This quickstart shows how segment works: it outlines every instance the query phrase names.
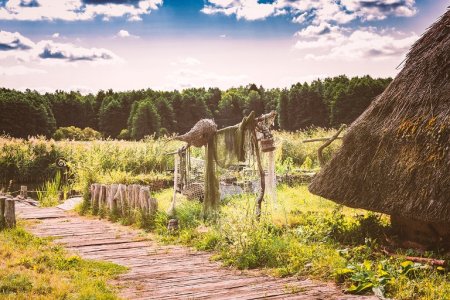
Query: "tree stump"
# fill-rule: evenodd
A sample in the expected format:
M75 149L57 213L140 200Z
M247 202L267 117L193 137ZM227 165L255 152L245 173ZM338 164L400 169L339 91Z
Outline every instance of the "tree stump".
M4 215L5 215L5 204L7 197L3 196L0 196L0 230L5 228L6 226Z
M5 227L8 228L15 228L16 224L15 207L15 200L10 198L7 198L5 202L5 213L4 211Z

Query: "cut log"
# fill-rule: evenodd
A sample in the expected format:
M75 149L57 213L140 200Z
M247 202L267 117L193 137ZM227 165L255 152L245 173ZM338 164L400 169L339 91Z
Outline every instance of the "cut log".
M139 201L140 187L141 189L140 185L135 184L133 187L133 203L132 208L134 209L136 208L140 208L139 203Z
M102 207L106 205L107 193L107 186L103 184L100 186L99 201L99 207Z
M107 201L108 207L112 212L113 209L113 205L115 208L116 204L112 202L114 202L114 198L117 192L118 186L117 184L113 184L109 185L109 190L108 197Z
M128 185L127 188L127 196L126 200L128 209L130 210L132 208L133 192L133 185Z
M94 216L98 214L99 206L99 201L101 186L100 184L94 184L92 185L91 194L91 203Z
M142 211L146 214L150 213L149 212L149 200L151 196L150 193L150 189L147 187L141 187L139 195L139 206Z
M15 200L11 198L7 198L5 202L5 211L4 215L5 223L6 228L15 228L16 224L15 207Z
M117 208L119 212L122 216L125 215L126 207L127 206L125 202L126 197L127 189L126 185L122 184L119 184L117 190L114 200L116 201Z

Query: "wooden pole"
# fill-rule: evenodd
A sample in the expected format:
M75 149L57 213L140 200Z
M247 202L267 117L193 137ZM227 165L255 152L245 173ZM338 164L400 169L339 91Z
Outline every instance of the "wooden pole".
M4 216L6 227L7 228L14 228L16 225L15 206L15 200L11 198L7 198L5 202L5 211Z
M259 220L261 213L261 207L265 192L265 173L262 164L259 149L258 141L257 139L255 130L253 130L252 133L252 137L255 148L254 146L256 156L258 169L260 177L260 181L261 189L259 194L256 200L256 216L258 220Z
M176 154L174 156L174 180L173 195L172 202L169 208L168 213L171 216L175 215L176 197L178 185L178 172L179 156L177 151Z
M104 207L106 203L107 193L107 186L103 184L100 186L99 201L99 208L103 208Z
M100 206L99 201L100 203L100 199L101 185L99 184L94 184L93 187L92 196L91 198L92 202L92 206L93 214L97 216L98 212Z
M140 185L135 184L133 187L133 208L139 208L139 197L140 189Z
M3 196L0 196L0 230L4 229L6 226L4 215L5 215L5 204L7 197Z
M21 186L20 189L20 197L24 198L22 199L27 199L27 186Z
M346 125L345 124L340 127L340 128L335 134L334 136L333 136L329 139L322 145L319 147L318 152L318 158L320 166L322 166L325 164L322 152L328 146L336 139L337 139L339 135L346 127Z
M331 139L333 137L324 137L322 138L315 138L303 140L302 143L318 142L319 141L327 141ZM341 139L344 137L338 137L340 136L336 137L336 139Z

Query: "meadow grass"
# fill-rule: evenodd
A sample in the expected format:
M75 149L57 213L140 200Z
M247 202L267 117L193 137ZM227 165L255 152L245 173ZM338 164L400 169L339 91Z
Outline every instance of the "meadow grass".
M400 258L387 257L380 250L380 245L384 235L390 233L389 220L387 216L370 212L344 207L309 193L306 186L289 187L281 186L278 191L278 203L265 203L261 221L254 219L254 195L243 195L233 197L224 201L219 214L211 219L205 220L202 215L201 203L189 201L180 195L176 213L181 228L176 233L166 230L168 217L164 212L171 200L172 190L166 190L156 194L161 211L152 226L160 241L166 243L179 243L214 253L213 257L225 265L243 269L259 268L275 276L295 276L334 281L342 285L347 292L357 294L372 293L397 299L450 299L450 274L443 268L414 263L403 259L401 255L414 255L413 250L399 250ZM436 252L427 255L437 256Z
M108 281L125 272L126 268L112 263L82 259L78 256L66 252L61 246L53 244L50 240L36 237L24 230L20 222L18 228L0 231L0 299L106 299L118 299L115 288L109 285Z

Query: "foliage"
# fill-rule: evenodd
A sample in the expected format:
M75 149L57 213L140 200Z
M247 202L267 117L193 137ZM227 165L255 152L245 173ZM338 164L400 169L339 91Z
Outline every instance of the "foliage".
M117 299L114 288L107 283L111 279L124 272L126 268L107 262L84 260L77 256L70 255L60 246L53 244L49 240L35 237L20 227L10 230L0 231L0 298L13 299Z
M37 191L37 195L39 203L40 206L45 207L56 206L59 202L59 198L60 188L62 187L61 180L61 173L57 171L55 178L52 180L45 182L43 186Z
M33 90L23 92L0 88L0 133L8 134L14 137L23 137L41 135L52 136L57 128L64 127L92 128L105 137L127 139L140 139L149 134L182 133L186 132L201 118L214 118L220 128L238 123L246 115L255 110L258 115L275 109L279 112L276 127L285 130L294 131L312 126L321 127L338 126L342 123L349 124L359 116L377 95L383 91L391 79L374 79L369 76L349 78L345 76L314 80L311 84L303 83L294 84L290 89L265 89L252 84L222 91L217 88L194 88L171 92L155 91L150 89L124 92L100 91L95 95L82 95L78 92L67 92L59 91L42 95ZM77 138L78 134L67 136L72 130L63 129L55 134L57 138ZM18 120L28 120L19 123ZM128 129L128 134L122 130Z
M226 265L234 266L240 269L262 268L275 275L282 276L295 275L335 281L344 286L347 292L360 294L374 293L382 299L389 297L397 299L446 299L450 294L450 273L442 268L437 268L415 263L399 258L387 257L379 251L378 241L389 231L389 222L386 216L369 212L342 207L332 202L310 194L305 186L289 187L281 186L278 192L279 203L275 205L266 202L261 221L256 221L254 217L254 195L235 196L224 202L219 216L214 219L202 220L199 203L188 201L182 197L178 198L177 215L181 229L176 232L169 232L166 228L168 219L164 212L170 204L172 191L167 190L155 195L161 208L160 215L166 216L152 226L159 235L160 241L168 243L182 243L202 250L213 251L215 259L221 260Z
M59 127L55 132L53 135L53 138L58 141L61 140L68 140L85 141L89 141L101 139L101 134L93 129L89 127L87 127L83 129L73 126L68 126L70 127Z

